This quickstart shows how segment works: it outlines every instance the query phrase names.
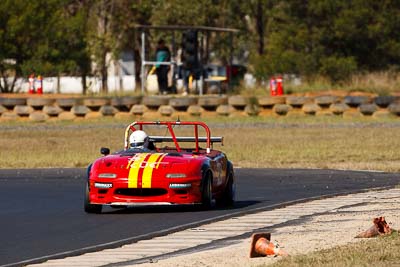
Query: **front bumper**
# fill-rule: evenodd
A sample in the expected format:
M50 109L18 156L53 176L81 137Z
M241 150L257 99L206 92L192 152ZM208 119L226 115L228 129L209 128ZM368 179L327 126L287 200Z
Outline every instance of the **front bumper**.
M201 203L201 178L197 177L191 177L193 178L165 179L163 181L157 182L150 188L128 188L128 180L123 178L111 179L90 179L89 184L89 199L91 204L97 204L119 206L159 205L184 204L196 204Z

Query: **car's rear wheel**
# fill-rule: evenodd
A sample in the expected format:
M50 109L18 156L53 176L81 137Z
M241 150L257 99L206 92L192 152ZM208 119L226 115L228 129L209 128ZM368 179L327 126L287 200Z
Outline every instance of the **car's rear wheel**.
M212 183L212 178L210 174L208 173L205 178L204 181L202 188L202 206L204 209L208 209L212 208L214 202L213 202Z
M224 205L228 206L232 206L234 204L235 198L236 185L234 181L234 175L232 170L230 170L228 174L228 181L222 197L222 201Z
M101 213L102 209L102 205L94 204L90 204L89 195L89 186L90 185L86 184L85 194L84 203L84 209L86 213L94 213L98 214Z

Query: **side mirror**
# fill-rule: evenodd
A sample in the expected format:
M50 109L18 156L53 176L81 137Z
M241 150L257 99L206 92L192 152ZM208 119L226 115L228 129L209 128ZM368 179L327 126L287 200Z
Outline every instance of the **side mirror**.
M109 155L110 153L110 149L108 148L103 147L100 149L100 153L105 156Z

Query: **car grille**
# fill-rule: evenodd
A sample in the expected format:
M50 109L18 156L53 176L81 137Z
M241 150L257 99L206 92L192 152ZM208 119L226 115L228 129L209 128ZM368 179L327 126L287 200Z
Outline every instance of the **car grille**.
M150 196L159 196L167 194L167 190L166 189L158 188L120 188L115 190L115 194L119 195L130 196L145 196L143 197Z

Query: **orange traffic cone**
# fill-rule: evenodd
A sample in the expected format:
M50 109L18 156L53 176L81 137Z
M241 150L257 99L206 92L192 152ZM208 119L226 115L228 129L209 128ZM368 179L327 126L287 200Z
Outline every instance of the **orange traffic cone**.
M380 235L391 234L392 230L385 220L385 217L378 217L373 219L373 223L374 225L367 230L357 235L356 238L367 238L374 237Z
M288 254L287 253L275 245L274 243L270 242L271 234L269 233L260 233L256 234L252 234L252 240L250 250L250 258L257 257L261 257L270 255L279 256L285 256Z

